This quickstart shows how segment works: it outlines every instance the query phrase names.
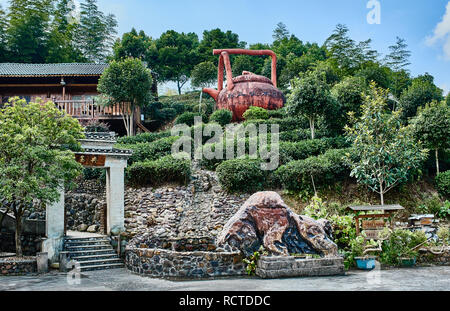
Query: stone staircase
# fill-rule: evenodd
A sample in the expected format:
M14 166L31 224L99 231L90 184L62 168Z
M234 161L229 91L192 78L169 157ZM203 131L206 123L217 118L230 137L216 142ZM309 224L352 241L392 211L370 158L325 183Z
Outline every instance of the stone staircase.
M81 272L86 271L112 269L125 267L123 262L116 253L106 236L99 236L97 237L66 237L64 243L64 250L68 252L70 260L75 260L80 264Z

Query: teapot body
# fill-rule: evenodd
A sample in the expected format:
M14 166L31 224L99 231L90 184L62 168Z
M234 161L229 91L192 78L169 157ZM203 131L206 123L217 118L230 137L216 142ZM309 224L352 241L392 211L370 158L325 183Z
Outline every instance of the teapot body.
M217 105L218 109L227 109L233 112L233 121L240 121L244 120L243 115L251 106L255 106L270 110L282 108L286 102L284 94L272 84L270 80L262 76L252 75L244 75L233 78L234 87L231 91L226 88L222 89L219 94L217 100Z

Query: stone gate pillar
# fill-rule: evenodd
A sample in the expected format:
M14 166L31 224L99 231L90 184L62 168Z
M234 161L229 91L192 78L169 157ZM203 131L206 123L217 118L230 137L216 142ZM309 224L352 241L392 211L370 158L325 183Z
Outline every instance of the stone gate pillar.
M124 184L124 171L127 164L127 159L112 159L108 158L106 162L107 172L106 180L107 222L107 234L115 233L124 231L124 193L125 189Z
M58 201L52 204L47 204L46 209L46 239L42 243L42 252L48 253L48 257L51 263L58 262L59 260L59 253L63 247L64 231L65 227L64 222L65 215L64 204L64 186L65 185L61 184L58 191L60 195Z

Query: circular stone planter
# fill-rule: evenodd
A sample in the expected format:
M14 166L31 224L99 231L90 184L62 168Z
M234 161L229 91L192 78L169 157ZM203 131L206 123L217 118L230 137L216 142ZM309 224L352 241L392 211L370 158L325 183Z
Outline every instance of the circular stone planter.
M376 258L377 257L355 257L356 265L357 263L357 268L361 270L371 270L375 268Z
M217 249L212 240L207 238L170 240L162 241L161 240L140 238L131 241L126 248L125 253L125 263L127 268L134 273L151 277L164 278L205 278L223 276L245 275L245 267L242 261L243 258L240 251Z

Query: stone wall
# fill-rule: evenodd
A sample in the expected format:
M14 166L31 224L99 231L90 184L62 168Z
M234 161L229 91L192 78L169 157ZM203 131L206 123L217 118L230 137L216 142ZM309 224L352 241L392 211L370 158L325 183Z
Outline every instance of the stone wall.
M240 251L236 251L221 249L216 249L213 240L207 238L170 240L164 241L155 239L148 235L146 235L135 240L126 247L125 258L126 267L131 271L138 274L152 277L169 278L200 278L243 275L245 272L245 268Z
M100 198L98 194L96 195L84 193L71 193L73 192L65 194L65 203L67 228L68 230L77 231L104 232L104 210L106 207L106 203L104 198Z
M36 258L32 257L28 258L18 259L20 258L12 259L6 258L4 259L0 258L0 276L4 276L25 275L35 273L37 272L37 263Z
M420 264L425 264L446 265L450 265L450 249L448 246L446 250L445 248L440 255L439 252L432 251L436 254L430 253L432 252L426 251L420 252L420 253L417 259L417 263Z
M36 253L41 251L41 242L43 236L32 234L23 234L21 237L23 254L26 256L34 256ZM8 252L15 253L15 234L7 232L0 232L0 251L4 252Z

